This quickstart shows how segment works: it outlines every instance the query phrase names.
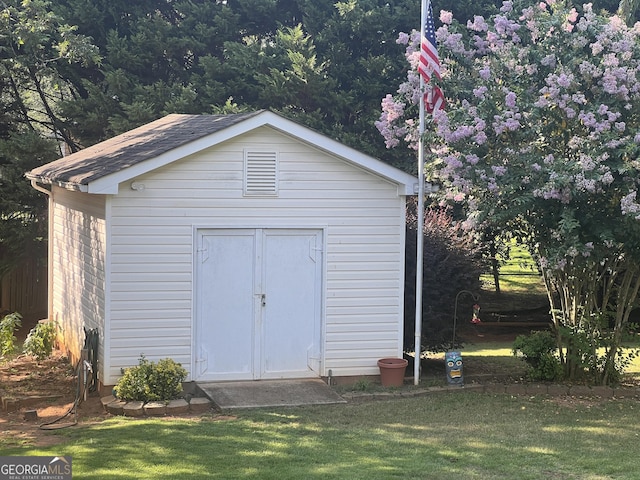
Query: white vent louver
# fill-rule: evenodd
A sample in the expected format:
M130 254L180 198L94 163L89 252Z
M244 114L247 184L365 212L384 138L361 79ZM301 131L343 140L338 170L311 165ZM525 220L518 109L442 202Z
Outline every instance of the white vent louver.
M277 152L265 150L244 150L245 163L244 184L244 191L245 195L277 195L278 191L277 185L278 179L278 157Z

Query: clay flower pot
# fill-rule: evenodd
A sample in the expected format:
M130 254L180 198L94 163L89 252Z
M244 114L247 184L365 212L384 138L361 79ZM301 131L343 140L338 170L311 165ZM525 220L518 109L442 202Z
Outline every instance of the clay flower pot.
M378 360L377 364L380 370L381 383L385 387L393 387L402 386L404 381L405 372L408 362L406 359L400 358L385 358Z

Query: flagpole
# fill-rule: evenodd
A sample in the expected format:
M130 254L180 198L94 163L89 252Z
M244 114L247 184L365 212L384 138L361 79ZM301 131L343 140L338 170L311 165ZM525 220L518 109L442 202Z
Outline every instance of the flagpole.
M418 156L418 189L417 210L416 273L415 330L414 365L414 385L418 385L420 380L421 348L422 322L423 270L424 246L424 193L425 185L424 162L424 144L423 139L425 127L425 116L424 93L425 84L423 76L419 74L420 82L419 129ZM428 0L421 0L421 34L420 43L425 36L425 30Z

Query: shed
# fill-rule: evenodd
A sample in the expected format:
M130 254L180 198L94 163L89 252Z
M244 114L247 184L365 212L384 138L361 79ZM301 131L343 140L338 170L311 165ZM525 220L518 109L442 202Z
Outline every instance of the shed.
M58 323L63 343L75 358L84 344L84 329L99 329L98 374L102 385L115 385L123 368L136 365L141 355L153 360L170 357L187 368L189 381L204 381L378 375L377 359L402 354L406 198L413 194L418 179L277 114L265 111L226 115L189 115L173 114L28 172L33 187L49 194L49 319Z

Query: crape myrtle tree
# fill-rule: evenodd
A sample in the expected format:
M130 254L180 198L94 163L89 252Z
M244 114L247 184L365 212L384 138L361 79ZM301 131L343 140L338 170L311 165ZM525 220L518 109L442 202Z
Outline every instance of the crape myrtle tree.
M488 19L478 16L462 25L447 11L440 12L441 27L436 32L444 70L441 85L447 98L446 108L435 113L426 129L425 144L429 146L428 176L444 185L444 200L464 204L468 229L499 228L513 232L528 245L542 273L551 305L559 356L567 379L587 378L598 385L617 381L624 361L620 346L640 290L640 161L640 24L629 27L617 16L606 17L594 12L590 3L576 8L562 1L548 0L531 5L505 1L499 13ZM383 111L378 126L389 146L417 143L417 106L420 96L416 66L419 34L399 36L399 41L407 45L406 55L412 67L395 97L388 95L382 102Z

